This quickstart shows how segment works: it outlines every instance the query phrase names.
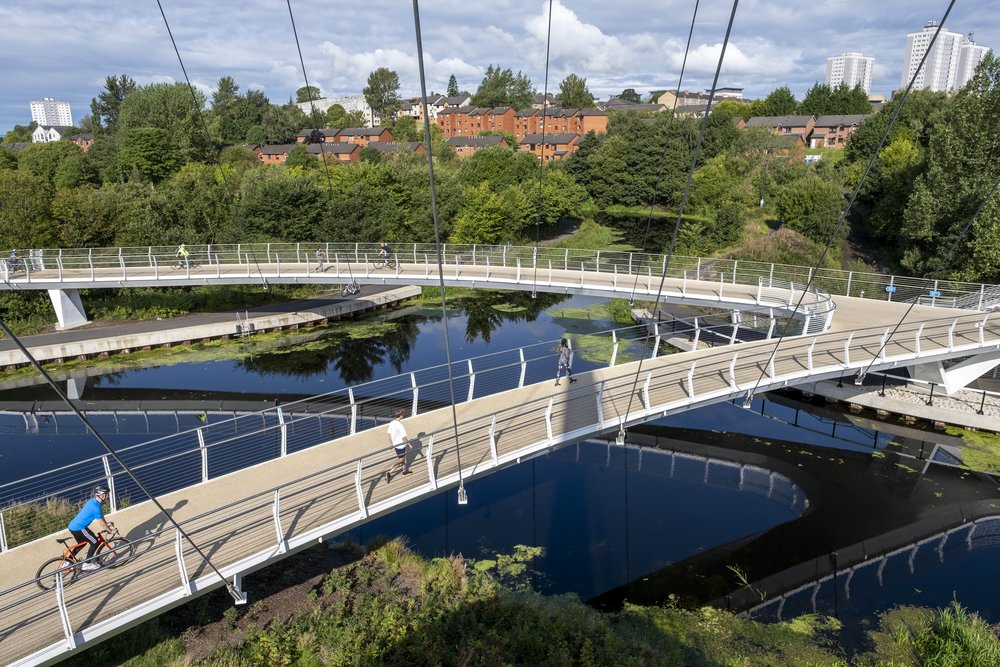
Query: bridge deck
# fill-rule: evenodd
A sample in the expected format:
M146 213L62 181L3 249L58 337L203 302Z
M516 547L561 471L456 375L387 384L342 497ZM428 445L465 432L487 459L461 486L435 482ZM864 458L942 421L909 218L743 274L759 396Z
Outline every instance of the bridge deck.
M637 378L637 362L590 372L571 385L545 382L456 405L460 450L456 449L450 407L406 419L407 432L418 440L412 474L386 483L383 474L394 458L382 428L365 431L163 496L160 501L227 576L248 571L346 528L457 483L459 464L466 479L596 433L743 394L760 380L760 389L834 376L865 365L877 355L884 333L906 309L906 305L841 298L837 326L827 333L787 340L774 358L773 370L766 365L774 342L759 341L644 360ZM200 591L219 584L188 543L182 546L183 571L191 589L183 587L174 531L149 502L119 511L113 518L133 540L141 540L138 558L121 568L89 574L65 589L65 609L76 642L90 641L184 601L187 590ZM67 642L55 592L41 592L31 580L39 564L60 552L50 536L0 554L0 661L39 660L64 654ZM950 317L920 326L921 320L942 314L942 310L917 306L886 349L887 358L873 367L882 369L902 360L945 358L1000 347L1000 323L985 321L983 314L946 311ZM491 448L490 424L496 418L495 455ZM844 359L846 336L851 335L850 360ZM914 336L919 328L921 335L919 353Z

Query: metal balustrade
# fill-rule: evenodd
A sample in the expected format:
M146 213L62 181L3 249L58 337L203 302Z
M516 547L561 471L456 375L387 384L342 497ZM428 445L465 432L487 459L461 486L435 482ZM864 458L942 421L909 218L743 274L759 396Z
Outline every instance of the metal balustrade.
M1000 345L1000 326L980 314L903 326L880 356L878 347L885 339L885 327L864 328L851 334L851 360L845 358L841 334L830 333L787 340L769 365L770 343L746 343L648 360L635 390L635 370L631 364L589 372L570 388L554 392L526 386L524 401L475 400L458 405L457 435L450 422L431 411L413 419L429 428L418 435L422 457L410 465L417 475L392 487L380 481L393 456L384 447L272 486L185 521L185 527L201 545L210 545L213 558L227 578L236 578L266 562L442 489L594 434L608 432L702 404L729 399L752 390L762 371L766 377L759 390L792 384L803 377L821 379L864 367L875 357L880 368L911 361L944 358ZM16 658L31 654L33 660L55 655L76 643L128 624L220 582L172 532L148 527L139 555L112 578L86 578L67 589L40 594L30 581L0 592L0 606L9 620L17 617L18 627L0 627L5 636L3 651ZM227 432L231 440L262 438L278 449L281 431L294 423L283 405L284 422L275 411L254 433ZM274 480L278 470L291 471L291 458L271 462L267 479ZM235 490L231 478L206 482ZM335 442L323 450L328 457L337 455ZM143 503L126 512L147 511ZM799 503L794 491L787 503ZM806 349L814 350L807 362ZM190 464L199 469L197 457Z
M376 244L348 243L298 243L199 244L189 246L191 267L175 268L175 247L161 246L75 249L43 249L19 251L26 259L26 273L11 273L5 265L0 266L0 288L51 288L54 281L67 290L82 282L90 286L117 287L119 282L175 283L179 280L212 281L241 279L246 282L299 278L322 279L385 279L385 270L375 271L370 264L379 255ZM925 305L974 310L991 310L1000 307L1000 287L981 283L904 277L887 274L808 267L741 260L673 256L665 278L719 283L723 285L758 285L770 289L809 283L820 293L890 301L916 300ZM442 256L449 278L460 278L463 266L483 269L488 280L491 268L518 269L517 280L546 285L550 271L574 271L607 274L614 289L628 292L638 277L641 286L654 292L667 261L663 255L634 252L618 252L539 247L444 244ZM404 265L425 266L424 277L436 275L436 247L432 244L399 244L395 257ZM318 245L323 253L323 270L318 268L314 251ZM410 275L410 269L396 268L396 274ZM816 312L826 312L819 303L815 303Z

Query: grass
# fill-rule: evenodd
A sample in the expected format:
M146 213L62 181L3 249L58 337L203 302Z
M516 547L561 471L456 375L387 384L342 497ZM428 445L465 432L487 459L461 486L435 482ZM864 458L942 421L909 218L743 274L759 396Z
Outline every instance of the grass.
M638 248L622 242L624 237L623 233L617 230L600 225L591 219L585 219L577 230L569 236L546 244L546 247L592 250L631 252L640 252Z

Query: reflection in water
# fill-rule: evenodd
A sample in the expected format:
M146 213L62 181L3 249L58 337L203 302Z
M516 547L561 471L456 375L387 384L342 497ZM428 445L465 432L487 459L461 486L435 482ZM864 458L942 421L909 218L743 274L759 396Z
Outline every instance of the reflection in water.
M475 297L455 299L451 304L462 310L467 318L465 340L470 343L480 339L485 342L490 342L492 332L507 322L533 322L546 309L568 299L565 295L538 293L533 297L529 292L517 291L509 292L490 291L475 294Z

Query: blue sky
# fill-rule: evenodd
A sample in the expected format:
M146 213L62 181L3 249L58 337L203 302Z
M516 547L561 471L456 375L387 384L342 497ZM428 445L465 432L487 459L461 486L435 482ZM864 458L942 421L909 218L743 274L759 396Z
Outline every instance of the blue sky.
M141 84L184 79L155 0L102 1L0 0L0 133L30 121L29 99L47 96L71 101L75 122L89 112L89 101L100 92L106 75L126 73ZM748 97L762 97L779 85L788 85L799 98L816 81L824 81L827 56L858 50L877 59L872 93L888 95L898 85L907 32L919 31L928 20L940 20L947 1L794 0L741 0L719 85L743 87ZM630 86L641 92L675 87L695 0L637 1L560 0L554 3L549 88L554 91L569 72L586 78L590 90L601 99ZM160 0L194 85L209 93L222 75L233 75L241 89L259 88L274 102L285 102L303 82L286 2L279 0ZM290 0L310 81L328 95L360 93L370 71L383 65L399 72L403 96L419 93L412 4L395 0L338 1ZM473 91L490 63L526 72L540 91L544 84L547 1L493 1L438 0L421 5L421 24L429 89L444 92L449 75L455 74L462 87ZM683 88L700 91L710 85L732 3L727 0L701 0ZM945 27L961 34L974 30L977 43L1000 47L1000 14L990 2L959 0Z

